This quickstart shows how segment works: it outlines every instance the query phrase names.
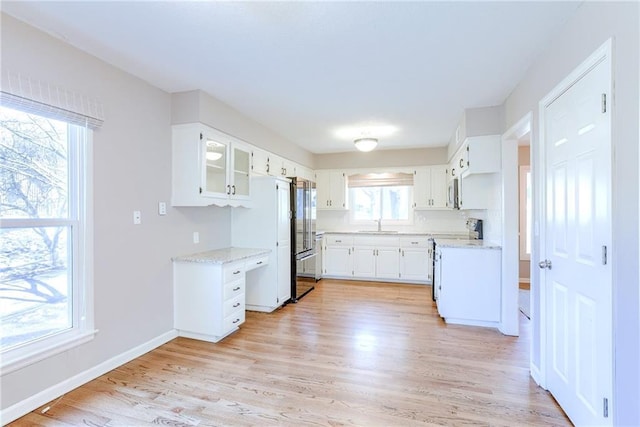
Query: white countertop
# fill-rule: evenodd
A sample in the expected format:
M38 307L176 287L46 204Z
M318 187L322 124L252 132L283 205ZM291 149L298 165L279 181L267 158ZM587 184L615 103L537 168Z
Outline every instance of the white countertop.
M380 232L373 230L368 231L321 231L316 233L321 234L338 234L361 235L393 236L424 236L436 238L465 239L468 237L468 233L445 233L435 232L413 231L402 231L394 232L384 231Z
M229 247L231 248L226 248L207 251L180 256L171 259L175 262L192 262L201 263L224 264L269 254L272 251L268 249L244 248Z
M495 243L483 240L461 239L439 238L436 237L435 241L438 247L451 248L467 248L490 249L501 249L500 245Z

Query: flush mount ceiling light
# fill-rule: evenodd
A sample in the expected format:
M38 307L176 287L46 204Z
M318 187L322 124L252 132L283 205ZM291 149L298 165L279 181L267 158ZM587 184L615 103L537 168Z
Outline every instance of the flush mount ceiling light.
M207 151L206 155L206 159L212 161L216 161L222 158L222 153L217 152L213 152Z
M354 143L356 147L359 151L366 152L372 151L377 146L378 140L375 138L367 137L365 138L360 138L355 140Z

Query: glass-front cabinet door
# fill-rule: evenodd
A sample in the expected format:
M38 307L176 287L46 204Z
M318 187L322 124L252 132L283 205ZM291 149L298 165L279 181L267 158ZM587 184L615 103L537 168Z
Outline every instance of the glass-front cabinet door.
M204 168L203 169L203 195L217 197L229 194L231 189L228 181L227 160L229 143L217 138L211 134L203 133Z
M233 175L233 179L231 185L231 196L235 198L244 199L248 199L250 195L250 183L251 161L251 153L250 149L234 142L232 151L233 155L232 167Z

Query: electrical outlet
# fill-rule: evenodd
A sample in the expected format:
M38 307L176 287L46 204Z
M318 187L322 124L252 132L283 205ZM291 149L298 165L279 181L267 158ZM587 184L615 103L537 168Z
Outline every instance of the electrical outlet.
M134 225L140 225L141 223L141 211L133 211L133 221Z
M198 244L200 240L199 239L199 232L193 232L193 242L194 244Z
M158 214L162 216L167 214L167 209L166 202L159 202L158 205Z

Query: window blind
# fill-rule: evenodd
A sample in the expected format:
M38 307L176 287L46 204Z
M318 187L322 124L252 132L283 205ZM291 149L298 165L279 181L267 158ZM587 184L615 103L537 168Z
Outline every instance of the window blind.
M87 126L92 129L97 129L104 123L103 105L97 100L62 87L46 82L36 80L20 74L5 72L3 76L3 85L0 91L0 104L7 107L53 119L59 120L81 126Z
M356 174L348 176L348 187L351 188L395 186L413 186L413 174L403 173L367 173L365 174Z

